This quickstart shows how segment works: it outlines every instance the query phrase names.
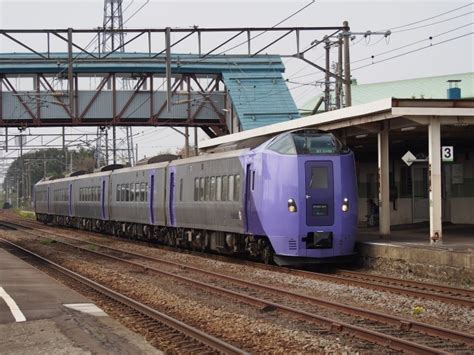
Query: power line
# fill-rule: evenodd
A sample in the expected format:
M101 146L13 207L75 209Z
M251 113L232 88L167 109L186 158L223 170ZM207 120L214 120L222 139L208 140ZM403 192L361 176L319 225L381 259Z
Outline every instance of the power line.
M412 46L416 44L424 42L430 40L430 41L434 38L439 37L444 35L472 25L474 24L473 22L466 24L447 31L434 35L428 37L414 42L409 43L405 45L389 50L372 55L368 57L356 60L350 63L353 64L370 59L374 59L377 56L381 56L392 52Z
M474 13L474 11L471 11L466 13L440 21L434 22L420 26L414 27L409 28L396 31L390 31L393 33L399 33L414 30L431 26L442 23L446 22L463 17L471 14Z
M403 25L395 27L393 27L389 30L394 30L406 27L427 21L432 19L437 18L456 11L472 5L472 3L469 3L469 4L461 6L452 10L444 12L440 14L427 18L410 23Z
M446 40L432 44L422 47L406 52L387 58L379 61L364 65L360 66L351 70L353 71L376 64L377 64L393 59L397 58L416 52L439 45L458 39L474 34L474 32L470 32L459 36L450 38Z

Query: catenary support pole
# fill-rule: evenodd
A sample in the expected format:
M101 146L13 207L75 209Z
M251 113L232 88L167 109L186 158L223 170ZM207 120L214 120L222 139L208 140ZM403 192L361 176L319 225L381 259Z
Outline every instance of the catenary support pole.
M441 179L441 132L440 117L432 117L428 128L429 150L429 181L430 231L430 244L442 243L442 202Z
M390 236L390 212L389 189L389 121L385 121L381 124L382 126L378 134L378 160L379 202L379 231L381 237Z
M350 43L350 28L347 20L343 22L344 30L343 36L344 54L344 79L345 81L344 86L345 102L345 106L348 107L352 105L351 90L351 85L350 62L350 55L349 51Z

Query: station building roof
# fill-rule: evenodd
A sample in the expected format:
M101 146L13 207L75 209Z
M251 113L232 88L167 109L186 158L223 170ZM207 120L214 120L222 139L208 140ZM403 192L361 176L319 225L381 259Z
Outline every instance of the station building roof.
M457 84L461 91L461 98L474 98L474 72L469 73L463 73L401 80L366 84L358 84L355 82L351 85L352 99L352 104L354 105L370 103L388 97L400 97L418 99L447 99L448 80L462 80ZM322 95L318 95L307 102L300 108L305 112L311 112Z

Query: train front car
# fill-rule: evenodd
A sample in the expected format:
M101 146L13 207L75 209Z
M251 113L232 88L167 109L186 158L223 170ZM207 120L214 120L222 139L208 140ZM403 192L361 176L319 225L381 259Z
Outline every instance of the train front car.
M297 265L317 263L342 262L350 260L354 254L357 220L357 187L354 156L352 152L344 146L331 134L315 130L301 130L282 134L256 149L247 158L248 188L248 231L255 235L266 235L274 250L273 260L280 265Z

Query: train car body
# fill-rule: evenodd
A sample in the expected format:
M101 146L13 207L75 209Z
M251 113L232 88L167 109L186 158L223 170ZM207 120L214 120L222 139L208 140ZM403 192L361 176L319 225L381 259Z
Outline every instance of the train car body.
M332 134L311 130L302 130L279 135L254 148L217 153L163 163L151 164L70 178L38 183L35 189L37 196L35 206L40 221L63 224L62 216L68 216L66 225L129 237L151 239L173 246L180 246L229 254L247 254L261 259L266 262L274 261L281 265L290 265L341 261L353 255L357 221L357 190L355 166L353 153L342 145ZM59 200L50 201L52 190L59 191Z
M275 262L282 264L341 261L344 257L353 255L357 222L357 190L354 158L352 152L345 150L331 135L316 133L303 133L293 132L278 136L255 150L246 157L248 198L247 202L248 232L257 235L267 235L275 252Z

